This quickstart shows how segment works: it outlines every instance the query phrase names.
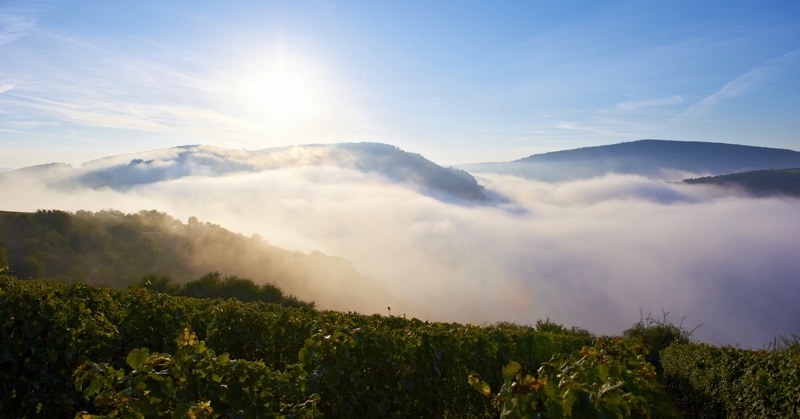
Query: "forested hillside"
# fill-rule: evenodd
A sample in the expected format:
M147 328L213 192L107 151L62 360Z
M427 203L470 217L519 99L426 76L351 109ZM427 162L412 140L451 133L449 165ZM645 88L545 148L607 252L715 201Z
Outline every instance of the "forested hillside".
M772 196L776 195L795 196L800 196L800 167L795 169L775 170L763 170L729 174L725 175L696 178L683 180L686 184L708 184L738 188L756 196Z
M375 311L384 311L387 304L402 308L403 304L388 296L371 280L359 274L348 261L316 252L309 254L294 252L272 246L259 236L246 237L192 217L185 223L158 211L141 211L135 214L125 214L111 209L97 212L79 211L73 214L61 211L41 210L34 213L0 212L0 258L5 258L11 274L21 278L34 278L69 283L80 282L110 286L121 290L151 274L169 277L174 283L181 284L213 271L226 275L251 279L257 284L273 283L286 292L304 300L312 300L324 308L347 309L348 296L354 289L375 296Z

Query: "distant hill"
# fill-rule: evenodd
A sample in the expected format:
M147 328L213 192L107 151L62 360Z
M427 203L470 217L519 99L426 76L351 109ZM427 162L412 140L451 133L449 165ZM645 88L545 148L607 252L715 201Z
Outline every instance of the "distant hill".
M189 176L216 177L237 173L247 173L306 166L333 166L381 175L391 182L406 184L426 194L445 199L449 197L472 201L481 201L485 199L483 189L469 173L457 169L441 167L418 154L405 152L394 146L377 143L345 143L341 144L308 145L266 149L253 151L228 149L201 145L192 145L110 157L88 162L77 168L62 164L53 164L30 167L0 174L0 179L21 174L28 176L39 176L62 187L83 186L94 188L108 187L123 190L142 185Z
M641 140L631 142L538 154L510 162L461 165L462 169L475 173L492 172L517 175L544 181L559 181L600 176L610 173L635 174L653 177L675 177L677 172L714 175L768 169L783 169L800 167L800 152L790 150L720 143L655 140Z
M290 251L270 245L258 236L246 237L192 217L185 223L158 211L141 211L133 215L111 210L97 212L79 211L74 214L61 211L40 211L34 213L0 212L0 265L8 265L10 274L22 279L32 278L63 282L81 282L123 289L150 274L166 276L176 283L184 283L213 271L249 279L258 284L274 283L283 290L304 300L313 300L320 308L346 310L362 310L371 313L382 312L387 305L402 307L402 303L391 297L372 280L363 276L346 260L316 252L309 254ZM372 300L374 307L353 307L353 292L358 292L362 300Z
M769 196L780 195L800 197L800 168L776 170L762 170L716 176L688 179L684 180L685 183L692 184L707 184L739 188L751 194L758 196Z

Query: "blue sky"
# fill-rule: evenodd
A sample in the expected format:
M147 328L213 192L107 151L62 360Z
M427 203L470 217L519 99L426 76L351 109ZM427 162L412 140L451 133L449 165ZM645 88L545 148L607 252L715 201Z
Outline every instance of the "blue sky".
M373 141L392 143L443 164L512 160L540 152L651 138L739 143L800 150L800 3L793 1L559 1L503 2L231 1L107 2L66 0L56 2L0 1L0 169L52 162L78 163L109 155L196 143L251 149L310 143Z

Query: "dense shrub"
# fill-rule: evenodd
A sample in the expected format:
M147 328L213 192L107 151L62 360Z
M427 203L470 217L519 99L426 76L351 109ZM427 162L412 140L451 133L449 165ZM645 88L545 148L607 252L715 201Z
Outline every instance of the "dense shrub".
M480 327L471 325L432 323L398 317L288 308L273 304L180 297L138 289L121 292L78 284L70 286L33 281L22 281L0 276L0 344L1 412L10 417L65 417L80 412L108 414L139 410L159 417L165 408L227 415L233 395L224 392L240 384L221 384L224 378L245 367L255 386L272 387L281 382L287 386L270 400L268 413L321 412L330 417L394 416L399 417L470 417L494 415L491 402L470 390L466 377L474 371L496 386L503 381L498 367L516 359L527 368L537 368L556 352L572 352L592 341L584 336L541 332L529 327L508 324ZM174 338L184 336L184 330L193 330L204 345L182 345ZM263 394L249 387L239 389L259 401ZM155 383L172 383L163 389ZM174 390L173 399L164 397Z
M716 347L704 344L679 344L671 346L662 351L662 361L666 380L674 390L688 398L691 411L696 416L709 418L800 417L800 352L795 338L794 344L769 350L748 350L731 347Z
M667 319L669 312L662 312L662 319L655 319L650 313L646 317L640 312L640 320L631 327L623 332L623 337L640 341L646 348L648 352L647 360L656 367L656 371L660 375L662 371L660 356L661 351L674 343L683 344L690 342L693 333L700 325L688 331L683 325L684 317L678 326Z

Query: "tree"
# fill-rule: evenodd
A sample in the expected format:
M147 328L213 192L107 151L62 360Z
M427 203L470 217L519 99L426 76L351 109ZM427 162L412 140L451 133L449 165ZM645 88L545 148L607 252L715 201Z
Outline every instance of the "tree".
M7 252L6 248L4 246L0 246L0 272L4 271L9 269L9 264Z
M39 278L43 276L45 269L45 264L35 256L29 255L24 258L23 263L23 267L22 272L20 272L22 278L26 278L30 279Z
M220 298L221 275L218 271L213 271L195 280L187 282L183 287L180 294L188 297L201 298Z
M135 284L130 287L135 289L140 288L144 288L153 291L173 295L177 295L180 291L180 286L171 282L171 279L167 276L152 274L150 274L143 277Z

